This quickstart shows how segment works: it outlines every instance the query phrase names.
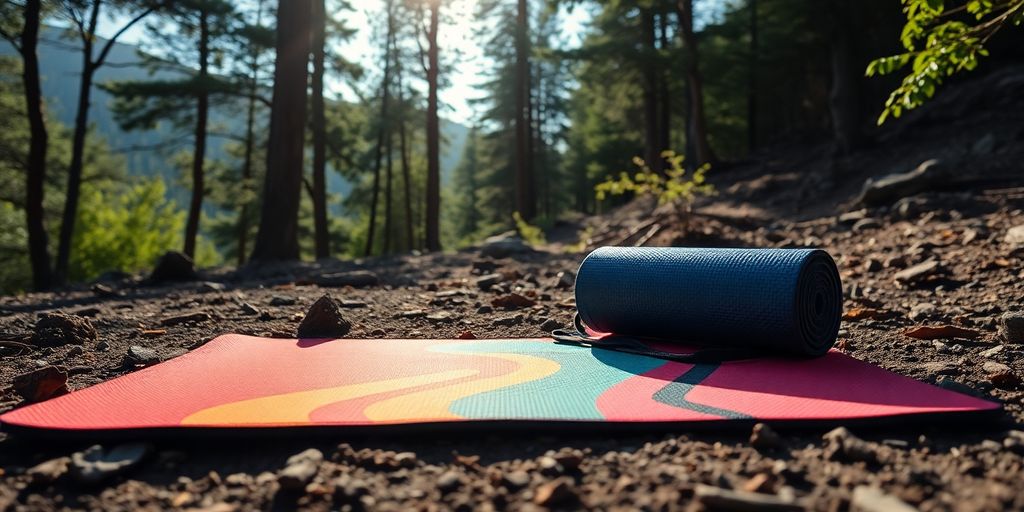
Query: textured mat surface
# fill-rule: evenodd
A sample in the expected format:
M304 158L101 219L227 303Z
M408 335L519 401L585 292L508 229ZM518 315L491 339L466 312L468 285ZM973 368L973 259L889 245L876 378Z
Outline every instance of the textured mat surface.
M832 258L825 251L810 249L738 249L605 247L593 251L582 263L577 276L575 290L577 309L586 326L601 333L658 338L696 345L761 349L770 354L812 356L825 354L835 342L841 317L842 291L839 276Z
M349 427L375 425L448 423L452 428L482 420L533 422L676 423L743 420L795 421L869 419L911 415L992 411L1000 406L899 376L834 351L815 359L769 359L693 365L616 352L555 344L548 339L456 340L291 340L224 335L181 357L49 401L20 408L0 416L4 429L125 430L160 428L259 428L289 426Z

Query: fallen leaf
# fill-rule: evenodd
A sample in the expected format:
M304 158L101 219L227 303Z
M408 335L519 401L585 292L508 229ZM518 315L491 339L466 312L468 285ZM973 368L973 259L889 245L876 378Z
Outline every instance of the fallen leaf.
M944 325L940 326L920 326L909 329L903 333L906 335L917 339L928 340L951 338L964 338L975 339L981 337L982 333L979 331L951 325Z

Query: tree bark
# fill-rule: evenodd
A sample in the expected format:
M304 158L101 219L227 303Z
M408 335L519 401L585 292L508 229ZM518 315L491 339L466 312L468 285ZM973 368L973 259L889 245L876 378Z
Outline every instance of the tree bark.
M201 11L200 15L199 52L199 65L196 119L194 134L195 141L192 165L192 192L186 227L184 245L184 253L194 260L196 244L204 194L204 165L209 107L209 95L207 86L209 59L209 23L207 11Z
M253 155L255 142L255 132L254 128L256 103L256 95L258 87L258 51L254 45L250 50L250 70L249 95L247 108L246 129L243 164L241 176L242 180L242 186L245 191L239 213L237 232L237 264L240 266L245 263L249 228L249 204L251 195L248 193L251 188ZM263 0L258 0L256 24L260 26L262 22L263 6Z
M664 167L666 162L661 156L661 152L671 149L671 93L670 88L668 66L662 66L659 54L658 65L658 105L659 109L658 132L659 163ZM669 14L667 10L662 10L659 14L659 48L663 51L669 47L668 27L669 23Z
M531 193L533 173L532 167L533 157L530 151L530 93L531 83L529 75L528 7L527 0L518 0L517 8L515 82L514 86L515 94L515 175L516 195L515 207L524 220L530 221L535 215L535 199Z
M847 154L860 146L863 138L860 122L859 94L860 68L856 67L855 44L851 18L853 14L849 0L832 0L833 31L830 40L830 53L832 81L829 102L836 148L839 154Z
M311 1L287 2L280 0L277 12L278 17L273 97L272 101L269 142L267 153L267 171L264 187L260 226L251 259L263 261L299 259L299 248L297 235L299 206L303 173L304 132L306 123L308 60L311 37Z
M440 133L438 111L438 83L439 75L438 52L438 37L440 0L431 0L429 27L427 35L428 43L428 100L426 126L428 164L426 186L426 249L432 252L441 250L440 233Z
M92 35L96 32L102 1L94 0L87 24L88 36L82 38L82 66L72 144L72 154L68 172L68 179L64 206L59 234L54 276L54 282L58 285L66 284L70 257L71 245L76 218L83 170L84 150L88 125L88 113L90 106L90 94L94 75L93 48L94 39Z
M693 0L678 0L676 4L680 27L680 31L686 51L686 79L689 96L689 106L690 114L687 124L687 138L692 140L696 161L690 161L694 164L713 163L717 160L709 144L705 117L701 74L700 74L698 42L693 29Z
M757 0L748 0L749 16L749 30L750 40L748 70L749 75L748 98L747 112L748 152L755 150L757 145L757 69L759 48L758 31L758 11Z
M317 259L330 257L330 241L327 215L326 196L326 130L325 107L323 92L324 88L325 47L326 41L326 13L324 0L314 0L313 55L312 94L313 165L313 203L315 242L315 253Z
M27 180L25 208L30 259L33 275L33 285L36 290L47 290L52 284L50 258L43 203L48 139L43 110L43 98L41 88L37 50L41 11L41 0L26 0L24 8L24 26L20 36L20 51L23 62L22 76L27 113L30 129L30 142L26 168Z
M383 251L384 254L390 254L392 249L393 229L393 198L392 194L393 190L393 149L394 135L393 130L388 130L386 141L385 158L385 200L384 215L385 215L383 232L384 236Z
M380 176L385 140L385 134L390 131L389 120L389 107L391 78L392 44L395 30L394 23L393 0L389 0L386 5L387 13L387 31L385 45L385 60L384 75L382 81L382 95L378 131L378 138L375 153L375 159L370 213L367 238L363 256L368 256L372 254L375 236L380 184Z
M644 52L641 58L643 92L642 96L644 123L644 159L647 165L655 172L661 172L663 167L661 163L659 144L659 127L658 97L659 87L658 72L655 59L656 51L656 33L654 19L654 13L648 8L642 8L641 13L641 35Z
M407 143L406 122L405 116L406 108L404 94L403 74L399 68L398 79L398 101L401 106L402 116L399 120L399 147L401 162L404 193L403 196L404 202L406 250L410 251L415 248L413 215L412 212L411 171L408 147Z

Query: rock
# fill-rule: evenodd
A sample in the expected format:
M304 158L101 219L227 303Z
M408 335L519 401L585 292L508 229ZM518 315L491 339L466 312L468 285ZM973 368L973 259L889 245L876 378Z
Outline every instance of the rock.
M297 328L297 337L302 338L336 338L343 337L351 331L351 323L342 316L340 304L329 294L324 294L310 308Z
M991 375L1006 372L1010 372L1011 368L1007 365L1002 363L991 361L985 361L982 366L983 371L987 374Z
M131 345L125 355L124 362L125 366L130 367L144 367L159 363L161 359L158 353L152 349L136 345Z
M564 327L563 323L556 319L550 318L546 320L540 325L540 329L545 332L548 333L554 330L559 329Z
M459 334L458 339L467 340L477 339L477 338L473 332L467 330Z
M845 212L839 215L837 219L838 223L847 225L851 225L867 217L867 209L862 208L862 209L851 211Z
M908 316L909 319L916 322L930 318L936 315L938 310L934 304L928 303L918 303L912 307Z
M341 307L350 309L361 308L367 307L367 303L363 301L357 300L348 299L340 300L340 305Z
M13 390L28 403L40 402L70 392L67 386L68 372L63 366L45 366L17 376L13 380Z
M140 463L150 452L151 446L144 443L128 443L116 446L108 451L104 451L101 445L95 445L81 452L77 452L71 456L71 474L74 479L81 483L89 485L96 484L114 476L125 472Z
M112 298L119 297L123 296L123 293L107 285L100 283L96 283L91 286L91 290L93 294L100 298Z
M515 309L530 307L536 304L534 300L516 293L512 293L507 295L497 297L491 301L491 305L496 308Z
M759 450L764 450L776 448L782 445L782 440L778 434L766 424L762 423L756 423L753 427L749 442L752 447Z
M324 459L322 452L314 448L311 448L289 457L284 468L278 473L278 482L281 488L288 491L296 491L303 490L316 474L320 465Z
M1005 348L1005 345L999 345L983 351L979 354L983 357L987 358L991 358L1002 352Z
M209 314L204 312L194 312L185 314L172 316L164 318L160 323L161 325L166 327L184 324L196 324L205 322L210 320L211 318Z
M919 326L906 330L903 334L910 337L923 340L929 340L955 338L960 338L975 339L982 336L982 332L971 329L964 328L952 325L941 325L939 326Z
M60 457L40 463L28 469L26 473L34 484L47 484L52 483L68 472L69 466L71 461L70 457Z
M280 295L274 295L271 299L268 305L278 307L282 306L290 306L296 304L296 299L293 297Z
M933 259L914 265L898 272L894 276L896 283L909 284L918 282L936 273L941 269L938 261Z
M856 512L917 512L916 508L904 502L895 496L888 494L876 487L872 487L861 485L854 488L849 510Z
M1024 245L1024 223L1011 228L1008 230L1004 238L1005 242L1011 245L1018 246Z
M881 223L876 219L868 217L870 218L864 218L856 222L852 227L852 232L860 233L865 231L878 229L881 227Z
M805 506L790 496L778 496L753 492L730 490L702 484L698 484L694 490L694 496L697 502L709 510L748 511L769 511L778 512L801 511L805 510Z
M507 326L505 327L521 324L524 318L522 314L517 314L517 315L499 318L493 321L491 325L498 326Z
M515 231L510 231L505 233L489 237L480 245L480 252L482 256L494 258L504 258L509 256L532 253L535 250L529 246Z
M32 344L43 347L54 347L69 344L83 344L97 339L97 332L88 318L56 312L52 313L43 313L37 320L31 340Z
M575 284L576 275L570 271L562 271L557 273L557 277L556 288L563 289L572 289Z
M1021 378L1006 365L999 363L985 362L984 369L988 375L989 381L995 386L1001 389L1014 390L1021 382Z
M944 182L949 174L947 166L937 159L930 159L923 162L911 172L891 174L876 179L870 178L865 182L857 202L866 206L873 206L888 205L901 198L913 195L931 189L937 184Z
M261 311L256 307L250 303L245 302L240 305L240 308L243 314L253 316L261 314Z
M998 331L1003 340L1012 344L1024 344L1024 312L1017 311L1004 313L999 319L998 324Z
M538 505L549 507L560 504L564 504L577 497L572 480L567 477L562 477L546 483L538 487L534 495L534 502Z
M839 427L827 433L822 437L826 441L824 452L826 459L850 462L857 462L878 463L881 459L880 450L877 444L865 441L857 437L844 427Z
M224 291L227 287L222 283L215 282L209 281L205 281L200 285L199 290L202 293L207 293Z
M935 384L941 388L967 395L984 398L984 395L977 390L967 385L957 381L952 377L943 375L936 379Z
M149 277L149 282L158 283L172 281L189 281L198 279L198 274L196 273L193 260L183 253L175 251L169 251L161 256Z
M526 472L521 470L516 470L504 474L502 478L502 483L511 490L517 490L526 487L531 481L530 475Z
M323 274L314 280L315 284L321 287L341 287L350 286L354 288L358 288L375 286L379 284L379 277L375 273L365 270Z
M498 273L491 273L493 274L488 274L476 279L475 283L478 288L482 290L486 291L490 289L497 284L503 281L504 277Z
M448 493L457 490L462 484L461 479L458 473L454 471L448 471L437 478L436 483L437 489L443 493Z

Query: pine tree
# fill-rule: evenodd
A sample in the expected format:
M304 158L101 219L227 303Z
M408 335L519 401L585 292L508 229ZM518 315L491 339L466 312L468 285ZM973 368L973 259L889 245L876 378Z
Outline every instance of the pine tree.
M298 220L303 171L304 135L306 122L307 85L308 71L307 66L311 43L312 17L312 5L310 1L303 0L297 2L279 3L277 13L277 36L272 107L267 155L267 170L264 184L260 225L252 256L253 260L264 261L298 259L300 254L298 239Z
M152 13L161 5L156 2L142 2L137 4L132 2L95 0L63 0L59 6L72 25L73 38L77 38L81 44L82 58L82 67L79 83L79 91L72 143L72 158L68 170L68 180L59 238L54 275L55 282L59 285L66 281L82 179L84 154L93 81L96 71L103 66L113 46L123 34ZM118 28L113 35L97 48L97 25L105 6L125 14L130 18Z
M185 76L178 79L158 79L143 81L117 82L106 86L118 99L115 110L124 129L154 128L160 121L167 120L177 127L191 126L193 145L191 164L191 197L185 231L183 252L194 258L205 189L205 164L209 117L212 102L240 95L238 84L220 77L211 70L217 55L227 51L236 17L231 3L224 0L181 0L168 5L156 22L149 25L148 30L153 45L145 56L152 72L163 71Z

